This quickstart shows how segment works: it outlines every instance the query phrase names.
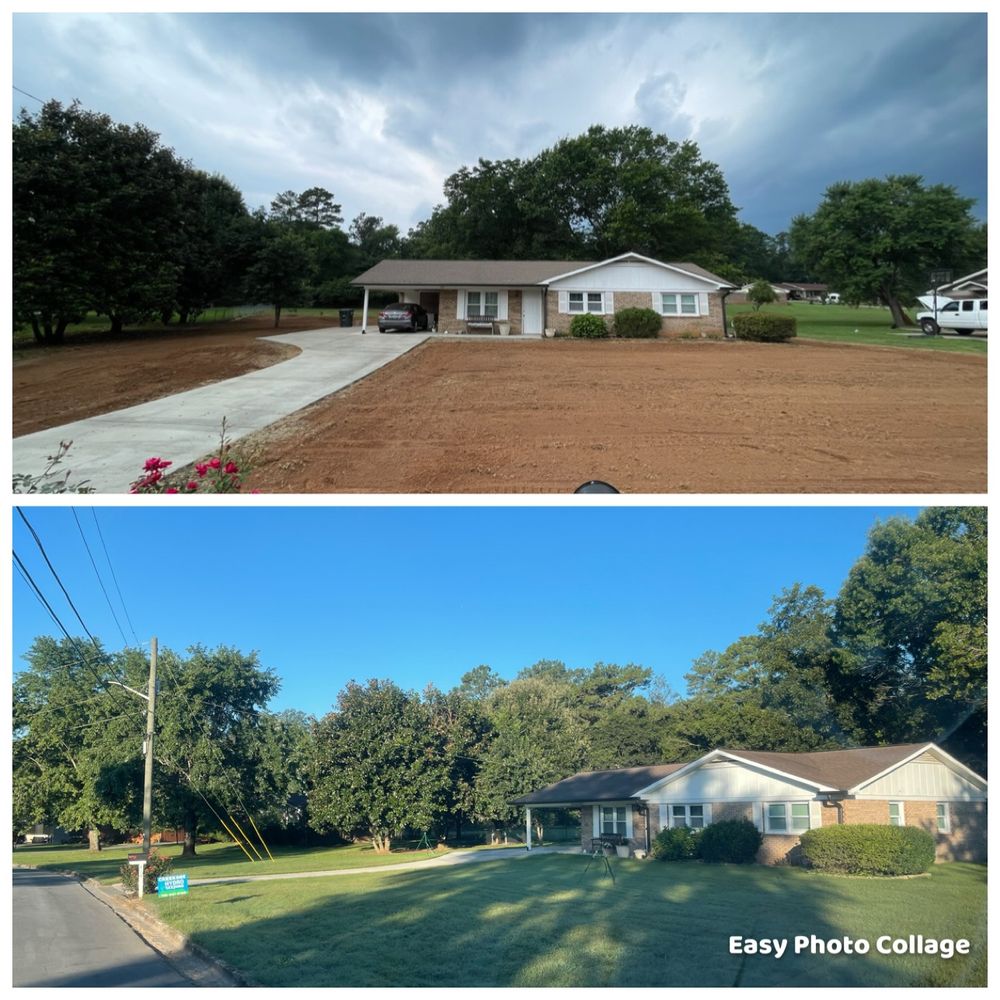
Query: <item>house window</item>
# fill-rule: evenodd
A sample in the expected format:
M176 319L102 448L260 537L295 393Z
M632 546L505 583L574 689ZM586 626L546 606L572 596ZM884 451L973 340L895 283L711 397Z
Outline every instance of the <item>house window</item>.
M604 314L604 297L602 292L568 292L568 308L570 313L581 313L586 312Z
M767 804L766 823L766 832L773 833L796 833L810 829L810 806L808 802L773 802Z
M466 292L467 304L466 316L483 316L496 320L499 316L499 294L495 291L485 291L478 290Z
M601 814L601 831L602 835L613 835L626 836L627 831L626 822L626 807L602 807Z
M704 806L699 804L695 805L680 805L674 804L672 808L671 827L687 827L693 829L701 829L705 826Z
M661 314L666 315L698 315L698 298L697 294L679 293L661 293Z
M942 802L937 802L936 806L937 828L938 832L945 833L950 833L950 812L948 803Z
M889 824L893 826L903 826L905 822L904 817L904 812L903 803L898 801L891 801L888 803L889 811Z

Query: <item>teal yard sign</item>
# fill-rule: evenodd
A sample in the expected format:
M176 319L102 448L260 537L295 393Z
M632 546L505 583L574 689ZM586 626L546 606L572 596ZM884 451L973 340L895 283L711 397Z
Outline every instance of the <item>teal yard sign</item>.
M157 881L157 895L161 897L175 895L188 894L189 890L188 881L188 875L186 874L160 876Z

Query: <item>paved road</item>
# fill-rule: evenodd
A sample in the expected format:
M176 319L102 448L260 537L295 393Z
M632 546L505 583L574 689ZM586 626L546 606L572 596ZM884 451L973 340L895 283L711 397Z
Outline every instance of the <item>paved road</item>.
M191 982L178 974L161 956L144 942L106 905L94 897L77 881L51 873L14 869L13 874L13 987L190 987Z
M61 441L73 441L71 451L57 471L72 470L71 483L85 480L100 493L126 493L148 457L168 458L176 470L212 452L217 447L222 418L226 417L228 434L233 441L268 425L376 371L427 339L427 335L360 333L360 329L333 328L278 335L269 339L301 348L301 353L286 361L239 377L13 439L13 472L37 474L45 469L47 456L55 454Z

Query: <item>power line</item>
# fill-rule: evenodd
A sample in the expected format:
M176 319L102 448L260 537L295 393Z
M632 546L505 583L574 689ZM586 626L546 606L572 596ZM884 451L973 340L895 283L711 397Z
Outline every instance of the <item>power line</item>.
M82 628L96 648L99 648L99 644L87 627L47 554L39 536L23 511L21 507L16 507L17 512L28 528L47 565L67 600Z
M125 617L137 647L141 645L138 638L127 609L109 553L98 520L95 507L90 507L95 524L115 586Z
M13 90L35 100L44 105L47 102L23 90L15 85L12 85Z
M11 551L20 574L39 601L47 611L54 622L80 657L80 663L88 669L94 677L99 687L116 697L120 697L119 692L113 688L98 674L90 660L76 638L70 634L46 598L15 550ZM104 658L102 666L110 666L106 657L95 642L95 647ZM65 665L68 672L70 665Z
M101 589L123 641L124 646L128 647L128 641L116 614L109 597L87 541L75 509L70 507L79 532Z

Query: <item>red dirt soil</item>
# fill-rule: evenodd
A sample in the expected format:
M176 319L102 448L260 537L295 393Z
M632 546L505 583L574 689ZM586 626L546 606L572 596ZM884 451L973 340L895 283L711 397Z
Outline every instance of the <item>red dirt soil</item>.
M275 330L271 313L226 322L130 332L114 338L109 334L86 334L70 338L62 347L27 347L16 355L13 370L13 433L15 437L126 407L265 368L300 353L297 348L259 339L273 335L333 326L337 320L329 316L286 316Z
M250 485L264 492L503 493L569 493L584 481L603 478L627 493L895 493L984 492L986 488L986 358L908 349L885 349L802 341L785 345L716 342L434 341L422 345L372 376L242 441L237 449L254 464Z

